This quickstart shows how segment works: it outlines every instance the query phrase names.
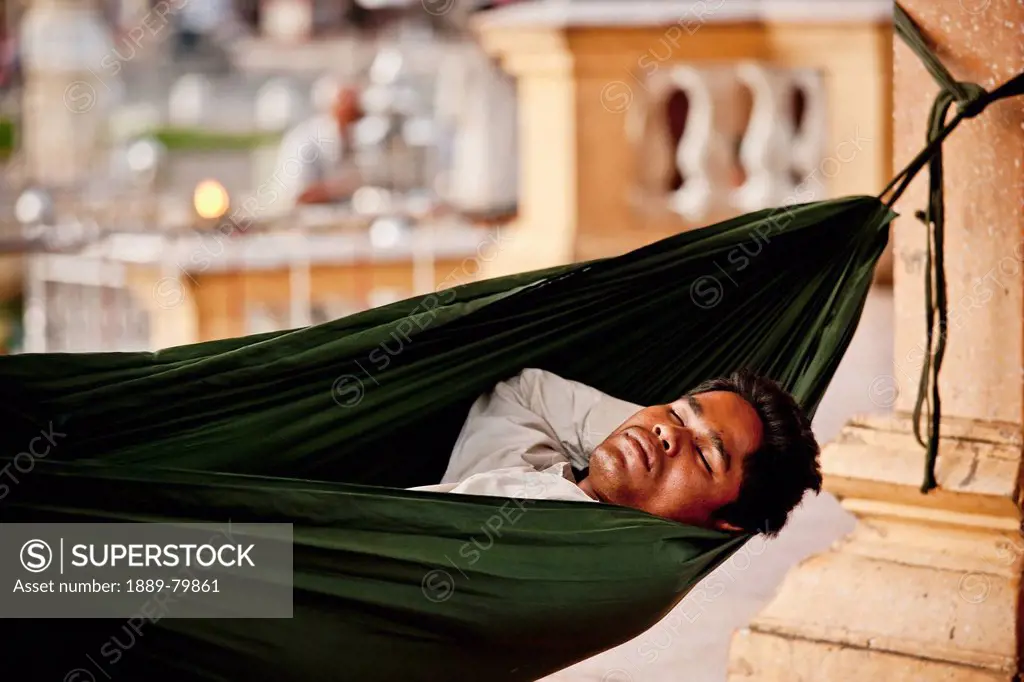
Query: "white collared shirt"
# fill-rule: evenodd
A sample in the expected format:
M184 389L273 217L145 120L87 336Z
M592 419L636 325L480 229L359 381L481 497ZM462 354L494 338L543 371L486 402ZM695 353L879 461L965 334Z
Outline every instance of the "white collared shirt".
M441 492L496 496L536 500L540 499L555 500L596 501L578 487L569 462L561 462L540 471L528 465L501 468L496 470L474 474L462 481L421 487L413 489Z
M491 392L483 395L473 404L454 448L448 467L440 484L415 488L427 491L515 497L519 498L594 501L577 486L571 468L582 469L588 467L590 452L620 425L643 407L610 396L588 386L539 369L528 368L510 379L498 383Z

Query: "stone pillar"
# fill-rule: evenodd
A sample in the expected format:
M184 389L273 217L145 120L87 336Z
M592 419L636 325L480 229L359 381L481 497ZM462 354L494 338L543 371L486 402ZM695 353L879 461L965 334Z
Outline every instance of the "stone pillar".
M85 179L96 169L97 157L111 103L119 91L118 73L120 66L106 27L93 0L30 0L21 24L24 76L22 150L27 178L32 182L52 186L72 185Z
M518 159L516 111L516 89L514 80L472 41L452 45L443 57L438 73L436 108L450 137L451 144L446 165L446 181L442 193L443 198L461 211L481 213L507 211L515 207L517 201Z
M977 118L964 122L945 144L946 256L950 318L947 351L941 378L943 420L937 474L940 489L921 495L925 452L914 440L910 418L924 354L924 254L926 231L912 215L927 204L927 182L923 173L899 202L894 232L896 329L894 368L890 375L864 379L878 405L896 408L892 416L852 420L822 454L825 485L859 521L854 532L826 554L810 558L790 573L773 602L745 629L735 634L730 657L729 680L976 680L1011 682L1021 678L1020 583L1023 551L1020 508L1024 281L1021 276L1024 185L1024 109L1019 98L995 104ZM954 76L992 88L1024 69L1020 38L1024 6L1015 0L901 0ZM916 57L897 39L894 46L895 166L900 168L924 145L929 108L938 88Z
M514 237L504 240L500 253L482 265L481 277L495 276L571 262L577 223L577 107L572 54L561 29L519 29L487 32L482 35L485 47L500 60L503 68L517 79L517 116L519 147L519 198L517 219L511 229Z

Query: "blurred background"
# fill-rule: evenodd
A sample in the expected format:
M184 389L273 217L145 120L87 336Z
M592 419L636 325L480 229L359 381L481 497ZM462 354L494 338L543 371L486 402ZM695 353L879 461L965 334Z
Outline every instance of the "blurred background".
M762 208L882 190L891 175L891 2L876 0L533 1L399 0L0 0L0 353L142 350L314 324L473 279L623 253L666 236ZM779 539L738 554L716 574L724 589L691 595L662 624L640 638L550 678L556 680L642 680L724 680L729 637L769 599L788 567L849 531L854 522L828 494L807 501ZM820 440L829 440L852 413L890 410L892 396L867 382L893 367L891 259L886 255L855 340L815 421Z

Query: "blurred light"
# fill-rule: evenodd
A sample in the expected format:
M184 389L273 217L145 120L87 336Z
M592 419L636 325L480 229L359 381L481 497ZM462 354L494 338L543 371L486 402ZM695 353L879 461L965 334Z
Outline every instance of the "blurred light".
M409 4L407 0L357 0L357 4L366 9L373 10L377 10L392 7L403 7Z
M53 222L53 200L49 193L42 189L26 189L18 198L14 206L16 220L23 225Z
M380 49L373 60L369 70L369 78L371 83L384 85L394 83L398 78L401 72L403 65L403 58L402 54L398 49L391 47L385 47Z
M359 188L353 193L352 200L352 207L357 213L370 215L381 213L387 209L390 203L390 196L388 192L380 188L369 186L364 186Z
M357 147L370 147L382 144L391 130L391 122L386 116L366 116L355 124L353 133L355 138L355 143Z
M435 131L434 122L428 118L414 118L405 122L402 132L403 138L409 146L429 146L433 144L435 140Z
M429 215L436 206L437 202L432 193L421 190L410 190L405 197L405 207L406 211L409 215L421 217Z
M256 95L255 112L256 125L261 129L271 131L286 129L297 116L298 107L296 94L288 81L278 78L269 81L260 88Z
M374 221L369 230L369 235L372 246L379 249L386 249L396 246L402 238L404 230L404 226L403 222L396 218L390 217L381 217Z
M421 107L420 96L414 88L408 87L394 88L394 94L393 109L403 114L410 115L416 114Z
M360 96L360 103L363 110L368 114L378 114L387 112L392 108L395 100L395 93L393 88L382 85L372 85L363 90Z
M219 218L227 212L230 204L230 197L222 184L215 180L203 180L196 186L194 194L194 206L197 214L202 218L211 220Z
M202 74L186 74L179 78L177 82L171 88L168 98L168 114L173 125L191 126L200 124L205 110L213 99L213 87L208 78Z
M135 174L140 175L151 173L155 171L164 155L164 147L157 139L147 137L137 140L130 145L126 152L126 158L129 169Z

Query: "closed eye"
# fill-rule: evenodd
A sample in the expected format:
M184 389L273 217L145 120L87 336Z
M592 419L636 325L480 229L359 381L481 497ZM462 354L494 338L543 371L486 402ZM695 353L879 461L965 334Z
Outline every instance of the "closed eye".
M699 457L711 476L714 472L708 460L705 456L700 446L694 442L694 447ZM685 422L681 415L673 408L671 411L673 417L678 421L681 426L685 426Z
M711 466L709 462L705 456L702 450L699 445L694 445L698 455L707 469L709 474L713 475L713 471Z

